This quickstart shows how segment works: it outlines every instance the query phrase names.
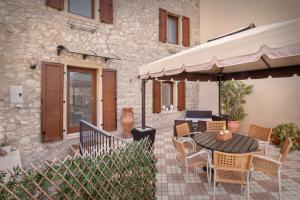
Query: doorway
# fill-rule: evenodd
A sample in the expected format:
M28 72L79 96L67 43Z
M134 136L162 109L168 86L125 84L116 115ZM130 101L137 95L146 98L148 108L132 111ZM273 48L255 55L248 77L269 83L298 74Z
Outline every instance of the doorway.
M97 86L97 80L96 76L97 72L96 69L80 68L78 67L68 66L67 73L67 128L68 134L72 133L79 132L79 126L80 120L84 120L95 125L96 125L97 121L96 113L97 109L96 105L97 99L97 89L96 84Z

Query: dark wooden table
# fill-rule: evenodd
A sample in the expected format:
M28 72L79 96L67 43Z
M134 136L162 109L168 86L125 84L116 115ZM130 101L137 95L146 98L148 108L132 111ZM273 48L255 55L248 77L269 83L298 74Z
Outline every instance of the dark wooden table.
M212 151L217 151L229 153L244 153L251 152L255 151L258 147L258 143L257 140L248 136L237 133L233 133L233 136L231 140L225 141L220 141L216 139L216 134L218 133L206 132L198 132L200 133L195 133L193 138L197 144L203 147Z

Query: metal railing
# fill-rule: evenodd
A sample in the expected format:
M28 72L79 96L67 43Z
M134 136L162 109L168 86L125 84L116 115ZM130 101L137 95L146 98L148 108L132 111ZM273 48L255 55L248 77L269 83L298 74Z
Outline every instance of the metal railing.
M119 138L115 136L114 136L107 132L98 128L90 123L87 122L81 119L80 124L80 154L83 155L83 154L104 153L121 145L127 144L126 143L126 142Z

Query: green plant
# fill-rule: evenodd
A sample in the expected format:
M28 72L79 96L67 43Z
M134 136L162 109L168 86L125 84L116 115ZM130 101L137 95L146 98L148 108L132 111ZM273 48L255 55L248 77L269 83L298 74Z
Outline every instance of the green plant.
M246 114L244 110L243 106L246 102L246 96L250 95L253 91L253 85L247 85L241 81L225 81L221 88L221 102L222 114L227 115L229 120L233 121L237 121L242 120L245 118Z
M291 137L289 138L291 139L293 144L292 149L299 148L299 144L296 142L298 137L300 136L300 130L297 126L296 124L292 123L282 123L284 124L280 124L273 129L272 133L272 137L276 137L277 136L279 138L280 142L279 146L283 146L282 145L287 137Z
M149 150L151 144L149 140L145 139L131 144L127 144L110 150L102 155L102 153L90 155L80 156L73 158L66 159L62 161L56 160L40 169L31 168L26 170L18 167L14 168L12 174L11 172L9 182L3 183L5 173L0 173L0 199L19 199L23 200L31 199L35 200L42 199L78 199L83 200L87 199L91 200L102 199L155 199L155 194L156 170L155 165L156 161L153 150Z

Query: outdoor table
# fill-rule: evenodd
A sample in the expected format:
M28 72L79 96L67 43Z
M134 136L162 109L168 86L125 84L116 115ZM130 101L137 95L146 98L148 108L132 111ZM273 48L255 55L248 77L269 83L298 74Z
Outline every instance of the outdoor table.
M238 133L233 133L232 138L231 140L225 141L220 141L216 139L217 132L198 132L196 133L195 133L193 138L196 143L204 148L208 149L212 151L217 151L229 153L244 153L251 152L255 151L258 147L258 141L255 139L246 135L245 135Z

